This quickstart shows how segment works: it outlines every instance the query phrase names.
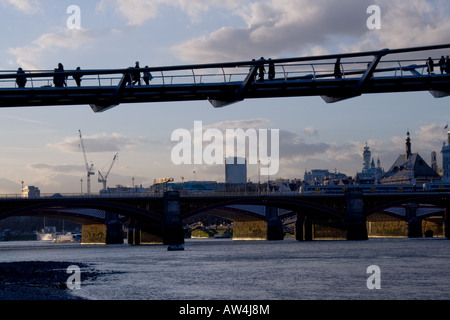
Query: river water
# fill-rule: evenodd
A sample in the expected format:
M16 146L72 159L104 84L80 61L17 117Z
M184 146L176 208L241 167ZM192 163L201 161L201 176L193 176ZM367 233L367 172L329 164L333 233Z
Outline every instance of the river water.
M185 251L168 251L165 245L141 246L117 245L83 245L76 243L67 244L35 241L21 242L0 242L0 262L33 261L68 261L88 264L105 274L93 280L84 281L81 273L81 289L71 290L73 295L92 300L212 300L335 300L371 299L384 300L413 300L417 299L434 300L450 299L450 240L439 238L427 238L413 239L399 238L395 239L371 239L367 241L324 241L298 242L292 239L280 241L233 241L229 239L186 239ZM367 268L373 265L379 266L378 278L369 282L381 284L379 289L369 289L367 282L372 273L367 273Z

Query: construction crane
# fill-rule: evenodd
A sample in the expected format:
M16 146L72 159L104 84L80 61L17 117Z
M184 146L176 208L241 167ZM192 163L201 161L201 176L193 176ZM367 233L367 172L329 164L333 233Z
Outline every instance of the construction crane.
M95 172L93 172L93 166L95 166L91 163L90 167L87 160L87 158L86 153L82 137L81 130L79 130L79 133L81 144L82 149L85 161L87 173L87 195L90 195L91 190L90 185L90 176L95 174Z
M107 178L114 164L118 157L118 153L116 153L110 166L105 176L102 175L100 171L98 171L99 176L98 181L99 183L103 183L103 190L107 190L106 189Z

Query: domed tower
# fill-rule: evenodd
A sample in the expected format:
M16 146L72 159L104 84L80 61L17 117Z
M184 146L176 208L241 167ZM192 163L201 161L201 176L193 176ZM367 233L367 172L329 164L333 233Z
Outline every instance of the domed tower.
M366 145L363 152L363 158L364 162L363 167L363 171L361 172L368 172L370 168L371 152L369 149L366 142Z

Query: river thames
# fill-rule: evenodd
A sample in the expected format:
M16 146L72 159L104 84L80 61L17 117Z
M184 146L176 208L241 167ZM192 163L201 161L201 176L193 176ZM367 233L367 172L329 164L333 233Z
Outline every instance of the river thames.
M80 273L81 281L79 289L65 290L76 297L92 300L374 300L450 300L450 274L447 269L450 264L450 241L442 238L398 239L379 238L366 241L324 241L298 242L292 239L280 241L233 241L229 239L186 239L184 251L168 251L165 245L141 246L119 245L82 245L78 243L55 243L38 241L16 242L0 242L0 262L57 261L88 265L102 275L93 279L83 279L83 268ZM369 266L379 267L377 282L380 288L370 288L368 279L373 275L367 271Z

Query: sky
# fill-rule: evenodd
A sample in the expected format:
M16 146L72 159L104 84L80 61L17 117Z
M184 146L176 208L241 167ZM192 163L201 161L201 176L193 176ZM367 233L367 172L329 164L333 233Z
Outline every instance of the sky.
M432 151L439 152L447 136L446 126L450 117L450 97L435 100L429 92L366 95L328 105L319 97L299 97L247 100L216 110L206 101L123 104L102 113L94 113L89 106L55 106L4 108L0 110L0 194L20 193L22 183L39 187L42 193L77 193L86 191L86 168L80 144L79 129L83 135L89 163L93 163L96 171L107 172L115 154L119 154L108 178L108 186L140 184L147 188L157 178L173 177L175 181L204 180L225 181L224 165L175 165L171 159L171 151L176 144L170 136L178 128L193 130L194 121L201 121L205 127L220 129L278 129L280 133L280 165L278 173L270 178L302 179L305 170L326 169L354 176L363 166L362 151L367 142L374 158L387 170L401 153L405 153L405 137L408 129L411 135L413 152L418 152L429 163ZM136 61L153 67L162 66L251 60L260 57L284 58L420 46L450 43L450 2L446 0L226 0L98 0L92 1L0 0L0 27L2 38L0 53L0 70L53 70L60 61L66 69L123 68L133 66ZM380 29L369 29L366 23L370 16L366 10L372 4L380 7ZM74 12L66 10L73 4L79 7L79 28L69 28L67 21ZM259 178L257 165L249 165L248 178L255 183ZM91 177L91 188L94 193L102 187L97 174ZM450 52L435 52L436 58ZM421 53L420 58L427 58L429 53Z

